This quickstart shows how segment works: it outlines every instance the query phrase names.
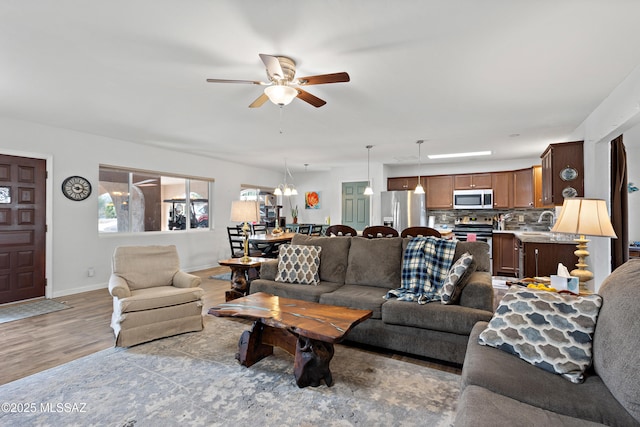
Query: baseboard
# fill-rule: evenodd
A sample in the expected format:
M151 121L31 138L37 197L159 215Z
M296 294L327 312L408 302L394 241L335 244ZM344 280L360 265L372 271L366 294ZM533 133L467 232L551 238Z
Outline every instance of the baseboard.
M75 294L102 289L108 288L108 283L107 282L103 283L96 283L90 285L56 291L54 289L52 296L53 298L62 297Z

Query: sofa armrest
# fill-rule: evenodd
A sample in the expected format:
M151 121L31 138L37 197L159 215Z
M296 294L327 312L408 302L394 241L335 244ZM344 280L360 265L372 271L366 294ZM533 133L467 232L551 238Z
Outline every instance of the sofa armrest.
M270 260L261 264L260 273L260 278L267 280L275 280L277 274L278 268L278 259L273 259L275 260Z
M494 300L494 292L490 272L475 271L469 278L468 282L462 290L459 304L463 306L494 312L493 302Z
M131 292L127 283L125 279L117 275L113 274L110 277L108 285L109 293L114 297L121 298L125 298L131 296Z
M187 273L181 270L176 272L173 278L173 286L180 288L190 288L199 286L201 283L201 278L197 276Z

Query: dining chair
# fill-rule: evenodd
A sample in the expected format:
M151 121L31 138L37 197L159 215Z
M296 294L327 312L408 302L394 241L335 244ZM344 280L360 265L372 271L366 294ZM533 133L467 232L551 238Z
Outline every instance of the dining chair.
M266 234L267 232L267 224L263 223L259 223L257 224L252 224L250 225L251 229L251 234Z
M362 236L367 238L392 237L398 237L399 233L394 228L387 226L381 225L383 226L370 226L365 228L362 233Z
M337 224L338 225L332 225L328 227L325 233L326 236L357 236L357 231L353 228L349 226L345 225L341 225Z
M312 225L310 230L309 235L314 236L321 236L322 234L322 230L323 226L321 225Z
M297 233L302 234L309 234L311 229L311 224L300 224L297 229Z
M404 229L401 233L401 237L419 237L421 236L426 237L428 236L441 237L441 233L437 230L430 227L420 226L416 226L410 227Z
M228 235L232 258L240 258L244 256L244 235L241 226L231 226L227 227ZM249 248L249 256L254 257L259 257L263 255L262 251L255 249Z

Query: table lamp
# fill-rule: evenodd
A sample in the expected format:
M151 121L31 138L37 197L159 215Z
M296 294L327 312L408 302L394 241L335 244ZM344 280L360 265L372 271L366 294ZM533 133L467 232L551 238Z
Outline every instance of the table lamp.
M236 222L244 222L243 228L242 228L244 236L244 255L240 260L243 262L249 262L252 260L249 256L248 245L249 227L248 222L255 222L259 221L259 207L257 201L241 201L232 201L231 212L231 221Z
M592 236L617 238L610 220L605 200L598 199L578 198L565 198L558 220L550 231L552 232L579 235L579 238L574 239L577 243L577 249L574 253L578 258L577 269L572 270L570 275L579 278L581 293L590 293L586 286L586 282L593 278L593 273L587 269L585 258L589 256L587 249L587 243L590 241L584 236Z

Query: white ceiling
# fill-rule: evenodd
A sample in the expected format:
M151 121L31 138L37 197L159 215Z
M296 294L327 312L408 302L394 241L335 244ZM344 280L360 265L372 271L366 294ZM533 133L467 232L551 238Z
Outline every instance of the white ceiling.
M372 162L416 164L417 156L416 140L423 139L423 165L427 154L459 151L494 150L494 160L538 157L548 143L565 141L597 105L640 63L640 39L637 32L640 1L608 0L519 0L319 1L49 0L27 1L0 0L0 114L9 117L280 170L286 157L291 170L324 170L336 166L362 165L366 158L366 145L372 144ZM328 103L317 109L297 99L282 110L269 102L257 110L247 107L261 92L261 86L205 83L207 78L267 80L259 53L290 56L297 61L298 76L348 71L350 83L310 86L306 89Z

